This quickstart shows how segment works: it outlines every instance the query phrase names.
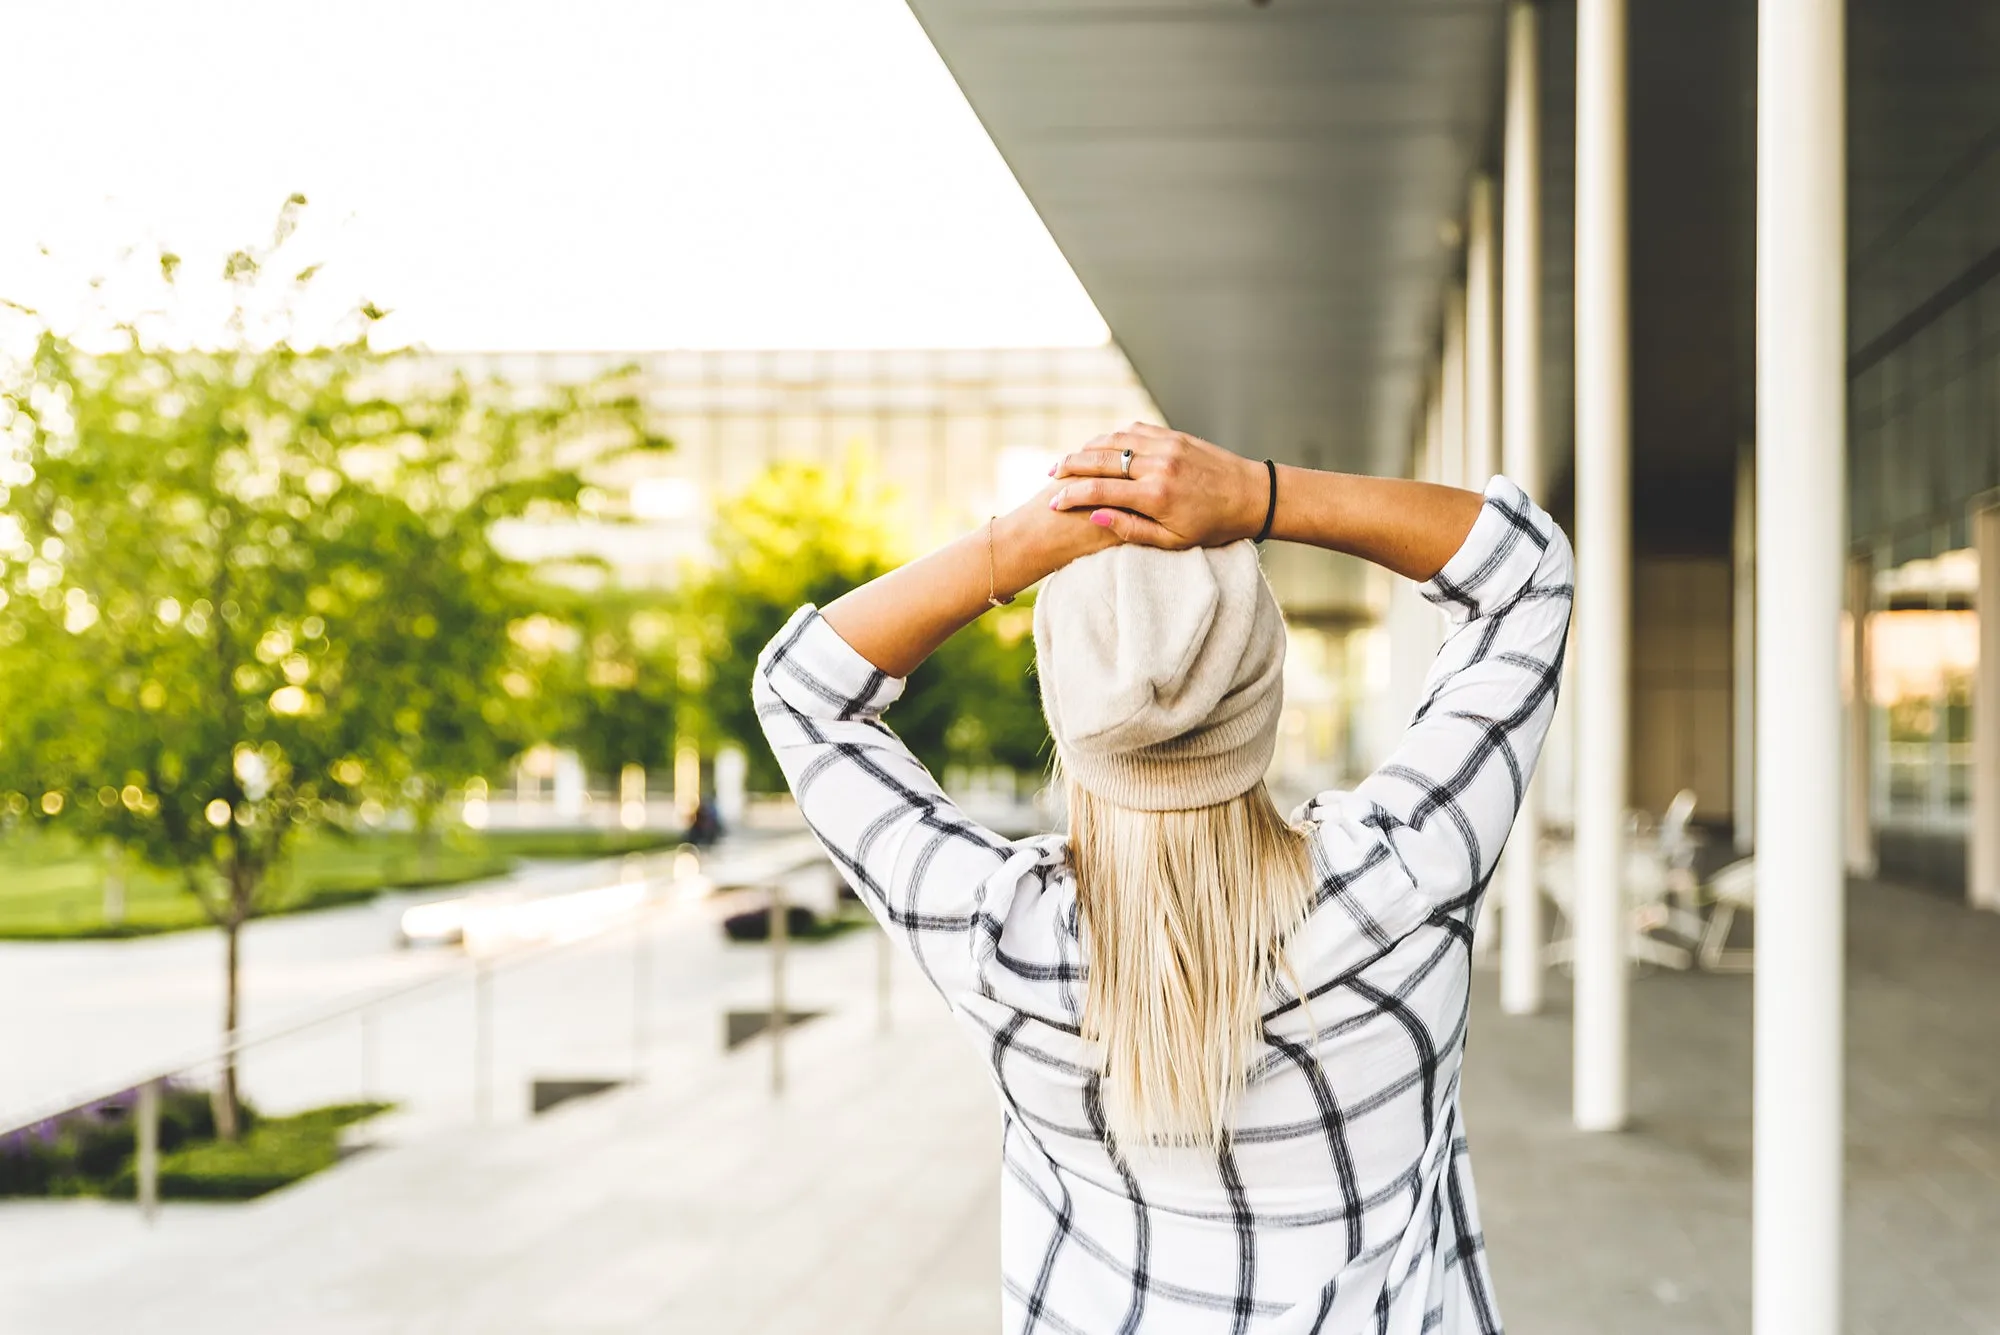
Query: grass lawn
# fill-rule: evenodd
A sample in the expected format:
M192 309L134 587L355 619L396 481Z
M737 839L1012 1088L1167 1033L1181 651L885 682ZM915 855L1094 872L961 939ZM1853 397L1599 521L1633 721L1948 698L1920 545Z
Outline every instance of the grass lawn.
M332 1166L340 1157L340 1129L383 1112L393 1105L382 1103L333 1104L286 1117L261 1117L234 1145L208 1139L162 1155L160 1163L160 1195L163 1200L250 1200ZM109 1183L105 1194L128 1199L136 1194L134 1169L129 1165Z
M451 884L502 874L522 858L577 859L661 847L677 841L670 835L591 831L476 833L454 829L426 854L413 834L397 832L348 838L325 833L303 836L295 845L291 863L268 893L273 913L290 913L362 902L386 889ZM145 935L208 926L198 903L176 876L158 870L127 864L124 918L115 924L104 920L103 893L108 864L104 856L61 834L17 828L0 834L0 939L64 939Z
M216 1141L210 1091L186 1085L169 1085L160 1101L160 1194L165 1199L248 1200L332 1166L342 1156L341 1130L394 1106L378 1102L332 1104L281 1117L264 1116L246 1102L241 1107L243 1133L234 1145ZM106 1197L130 1199L136 1194L136 1091L129 1092L0 1139L0 1197Z

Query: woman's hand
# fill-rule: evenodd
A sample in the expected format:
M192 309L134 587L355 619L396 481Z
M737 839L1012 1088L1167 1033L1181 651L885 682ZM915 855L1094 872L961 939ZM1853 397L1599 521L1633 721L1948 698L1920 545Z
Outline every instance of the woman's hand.
M1119 542L1117 535L1080 514L1057 508L1050 503L1060 484L1052 483L1039 494L924 557L900 567L848 593L822 609L822 616L848 644L885 674L906 677L945 640L989 609L989 597L1005 600L1076 559Z
M1089 520L1121 541L1172 549L1219 545L1258 534L1269 502L1269 481L1265 466L1200 439L1157 426L1136 423L1122 431L1094 439L1082 450L1064 457L1053 471L1059 484L1048 504L1057 511L1089 510ZM1132 451L1129 476L1122 467L1124 450Z
M1120 537L1108 527L1089 522L1089 516L1055 502L1066 485L1059 480L1048 484L1036 494L995 519L995 576L1003 594L1015 594L1076 559L1107 547L1119 545Z

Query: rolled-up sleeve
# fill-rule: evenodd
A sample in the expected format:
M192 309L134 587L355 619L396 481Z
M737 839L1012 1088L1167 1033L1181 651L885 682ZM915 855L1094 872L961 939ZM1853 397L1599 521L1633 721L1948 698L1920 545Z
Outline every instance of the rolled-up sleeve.
M1354 790L1322 793L1307 809L1320 829L1320 902L1342 904L1379 949L1401 928L1441 910L1469 916L1495 865L1538 760L1555 707L1573 595L1574 564L1570 545L1559 527L1513 481L1497 476L1488 486L1479 516L1457 553L1420 592L1446 614L1450 629L1427 674L1420 707L1388 760Z
M904 946L947 998L974 987L975 933L997 941L1001 926L995 906L988 904L989 882L1014 849L1007 840L970 820L949 801L931 775L882 720L882 713L903 692L904 682L873 667L809 605L800 608L760 654L752 691L758 719L807 823L847 882L884 928Z

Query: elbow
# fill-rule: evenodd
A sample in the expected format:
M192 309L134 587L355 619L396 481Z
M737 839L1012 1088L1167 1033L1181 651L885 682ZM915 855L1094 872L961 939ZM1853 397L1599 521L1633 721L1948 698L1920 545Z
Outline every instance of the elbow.
M1576 568L1575 554L1571 541L1561 526L1551 522L1550 530L1551 534L1549 545L1543 561L1543 572L1544 582L1552 585L1573 586Z

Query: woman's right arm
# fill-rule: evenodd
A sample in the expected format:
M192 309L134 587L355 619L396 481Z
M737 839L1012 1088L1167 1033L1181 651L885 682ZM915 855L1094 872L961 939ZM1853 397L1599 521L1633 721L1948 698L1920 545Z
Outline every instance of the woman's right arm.
M1329 792L1315 802L1316 814L1339 842L1337 865L1391 853L1422 898L1439 905L1462 901L1489 877L1535 764L1554 708L1572 596L1573 556L1561 529L1512 482L1496 477L1483 494L1421 483L1281 468L1272 536L1360 556L1422 583L1422 594L1443 610L1451 628L1426 677L1421 706L1390 757L1352 793ZM1263 525L1270 478L1263 464L1158 428L1134 428L1064 461L1057 473L1076 478L1057 499L1064 508L1117 507L1100 517L1124 540L1167 546L1210 545L1252 535ZM1116 477L1123 448L1134 449L1132 483Z

